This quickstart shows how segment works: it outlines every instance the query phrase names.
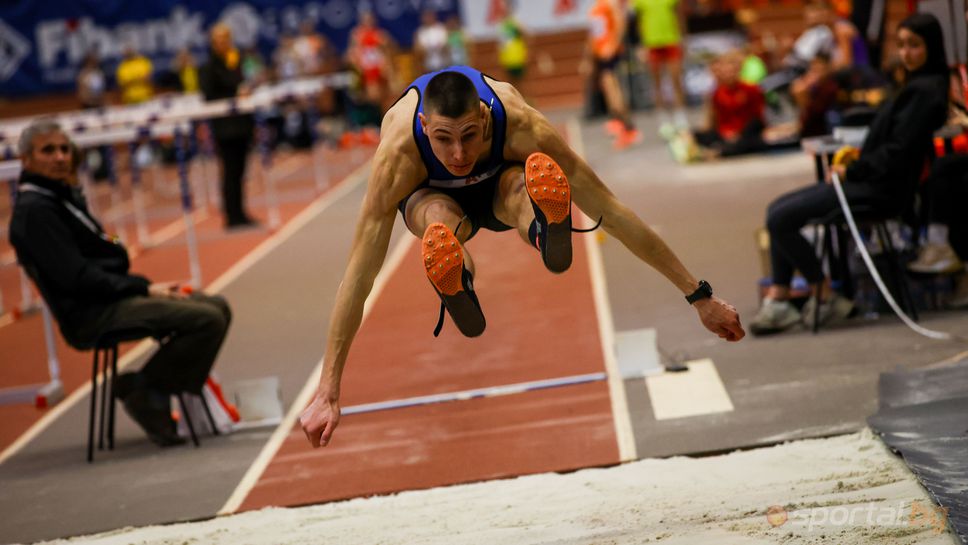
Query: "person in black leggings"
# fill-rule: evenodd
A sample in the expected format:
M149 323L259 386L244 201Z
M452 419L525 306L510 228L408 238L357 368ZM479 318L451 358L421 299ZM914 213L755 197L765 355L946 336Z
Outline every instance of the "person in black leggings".
M914 272L929 274L942 274L959 272L968 260L968 219L963 211L968 198L968 155L955 154L939 157L935 162L931 175L925 182L921 191L923 206L922 214L927 224L927 240L920 250L918 258L907 267ZM946 304L952 308L968 308L968 274L963 273L958 276L955 292Z
M933 132L943 125L947 116L948 72L941 26L931 14L915 14L904 20L897 29L898 51L907 74L907 81L899 94L881 107L872 123L858 159L847 167L839 166L832 167L841 179L848 202L852 205L864 205L883 215L896 214L911 207L923 167L931 149ZM852 302L833 292L812 246L799 232L812 219L824 217L839 207L834 187L827 183L811 185L779 197L768 208L766 222L770 234L772 279L761 307L751 325L751 331L757 335L781 332L801 322L801 314L789 301L789 287L795 269L799 270L815 291L820 289L820 321L846 317L852 309ZM811 321L814 316L813 308L804 308L804 315Z

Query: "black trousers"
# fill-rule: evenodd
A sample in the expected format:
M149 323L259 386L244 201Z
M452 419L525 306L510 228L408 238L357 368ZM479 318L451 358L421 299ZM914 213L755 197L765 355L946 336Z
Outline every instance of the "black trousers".
M217 139L216 145L222 169L222 187L223 211L226 223L243 223L249 219L245 211L243 178L245 173L248 151L251 141L250 135L238 138Z
M231 311L225 299L220 296L194 294L185 300L143 296L125 298L109 306L98 316L91 316L78 336L92 345L99 335L111 332L135 329L141 330L160 341L160 347L142 368L141 373L147 385L164 392L200 392L208 376L227 333L231 318Z
M824 217L841 207L832 184L814 184L782 195L770 204L767 211L766 225L770 234L770 249L773 285L787 286L791 283L794 271L798 270L810 284L816 284L825 278L813 245L799 232L810 221ZM874 210L889 214L897 210L896 202L886 196L877 186L861 183L844 183L843 188L849 204L871 206Z
M694 137L697 143L704 147L718 149L721 156L734 156L764 151L767 147L762 137L762 132L765 127L761 120L756 119L749 122L741 132L736 140L730 141L725 140L715 129L694 132Z
M949 229L948 235L949 243L961 260L968 260L968 217L965 213L965 207L968 202L968 155L947 155L936 160L933 166L931 175L922 188L923 215L929 223L939 223L947 225Z

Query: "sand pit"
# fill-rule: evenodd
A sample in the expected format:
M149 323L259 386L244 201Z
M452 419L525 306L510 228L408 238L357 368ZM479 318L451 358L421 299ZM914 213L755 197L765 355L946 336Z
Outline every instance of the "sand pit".
M778 543L885 544L957 544L923 489L903 463L867 431L828 439L801 441L774 447L700 459L678 458L641 461L607 469L590 469L568 474L546 474L293 509L269 509L195 523L124 529L103 534L45 543L88 543L101 545L266 544L567 544L576 543L601 544L652 543L687 545L710 543L737 545Z

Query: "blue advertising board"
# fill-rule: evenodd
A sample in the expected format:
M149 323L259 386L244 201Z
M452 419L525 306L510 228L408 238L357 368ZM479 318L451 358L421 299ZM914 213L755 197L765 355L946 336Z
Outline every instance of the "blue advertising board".
M310 22L341 51L345 49L349 34L361 12L372 10L381 26L404 48L410 47L423 10L434 10L442 19L459 13L459 0L252 0L245 2L226 0L141 0L137 1L115 0L17 0L0 2L0 97L17 97L73 89L78 69L86 54L93 49L97 50L106 68L113 70L128 44L154 61L155 67L166 67L179 50L187 46L200 59L207 48L207 29L217 21L227 22L232 28L237 43L242 47L256 46L269 59L281 36L294 33L306 22Z

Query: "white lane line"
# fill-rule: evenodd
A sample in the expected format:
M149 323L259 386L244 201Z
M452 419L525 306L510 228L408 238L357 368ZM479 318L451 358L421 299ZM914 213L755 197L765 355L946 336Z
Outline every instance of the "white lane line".
M618 368L615 353L615 334L601 254L596 235L586 237L586 247L593 293L602 348L602 353L608 378L608 384L620 461L624 462L637 460L637 450L629 411L624 382ZM575 118L570 118L566 125L566 134L573 149L580 157L584 158L584 149L579 121ZM583 228L589 228L595 224L581 213Z
M218 512L218 515L232 514L236 511L252 489L290 433L302 411L315 393L323 363L322 358L313 369L296 399L285 416L224 505ZM361 324L365 322L372 308L373 304L379 297L388 281L396 271L416 238L405 231L392 251L374 282L371 292L364 307Z
M206 288L207 292L216 293L233 281L260 258L283 243L296 232L298 228L306 224L325 210L337 200L363 183L367 178L365 174L370 162L368 160L346 177L339 185L320 197L312 204L296 216L280 230L265 240L242 259L219 277ZM87 394L90 388L89 379L47 412L14 442L0 453L0 465L15 454L45 430L58 418ZM154 341L146 340L138 344L120 358L118 362L118 371L122 370L136 361L149 350L154 348Z
M150 234L150 241L153 246L158 245L174 237L182 232L185 228L184 218L180 217L167 225ZM191 213L192 221L197 225L208 218L209 214L207 208L198 208Z
M341 416L362 414L406 408L419 407L435 404L504 396L562 387L578 385L606 380L607 376L604 372L592 373L501 385L406 398L349 406L341 409Z
M656 421L734 411L734 408L712 360L708 358L687 362L688 371L646 377L645 380Z

